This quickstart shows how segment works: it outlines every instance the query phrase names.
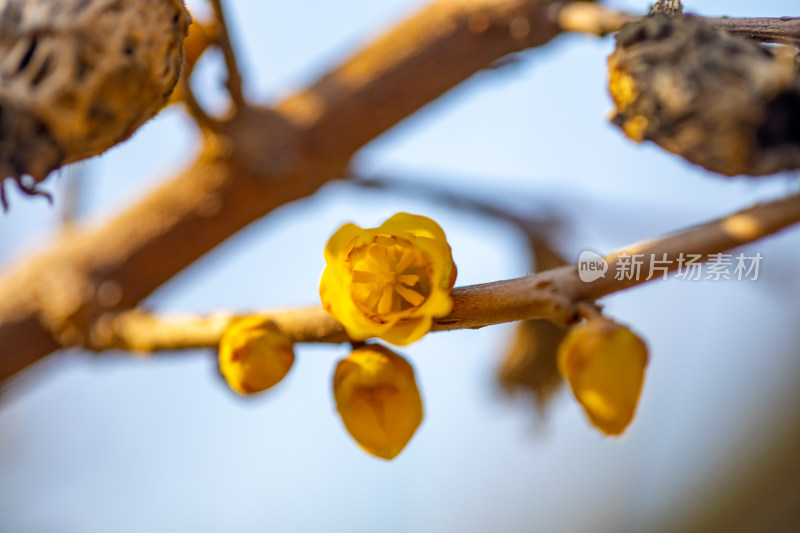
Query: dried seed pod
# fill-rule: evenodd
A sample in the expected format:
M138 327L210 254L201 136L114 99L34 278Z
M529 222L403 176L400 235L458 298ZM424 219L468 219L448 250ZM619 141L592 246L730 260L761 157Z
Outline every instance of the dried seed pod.
M34 179L22 189L29 192L52 171L60 166L96 155L124 140L165 105L178 80L183 58L182 43L192 19L181 0L0 0L0 181L12 176L22 188L22 176L28 174Z
M625 26L617 35L617 47L608 59L610 91L617 110L612 119L629 137L639 142L649 140L709 170L729 176L742 174L760 176L800 167L800 79L798 75L795 50L784 47L771 47L715 29L702 18L653 8L654 13L635 23Z
M563 382L557 366L557 351L566 334L566 329L560 325L544 320L523 320L517 324L509 345L498 371L498 378L503 389L510 394L522 393L531 396L540 420L544 420L549 403L560 389ZM537 235L529 238L531 257L536 273L565 265L567 262L545 238Z
M532 398L539 416L544 418L548 404L561 387L563 381L558 371L556 359L557 350L566 333L565 328L545 320L523 320L516 325L509 348L505 354L498 372L501 385L509 393L528 393Z

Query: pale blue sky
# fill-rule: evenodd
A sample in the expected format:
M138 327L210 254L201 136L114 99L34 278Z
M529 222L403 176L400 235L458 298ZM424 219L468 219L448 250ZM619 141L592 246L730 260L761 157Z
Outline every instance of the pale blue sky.
M590 427L568 393L560 394L541 433L525 400L508 400L498 393L493 374L512 326L434 334L402 351L415 365L427 415L414 440L395 462L386 463L361 453L343 429L334 408L329 385L335 362L346 353L345 347L298 346L296 365L284 382L263 396L242 400L229 391L216 373L210 351L169 354L148 361L123 354L94 357L81 353L57 354L31 379L0 396L0 533L57 532L412 532L595 532L650 531L667 516L690 515L699 498L733 477L758 435L780 425L781 405L797 405L796 327L800 230L745 248L763 253L762 279L755 283L658 282L605 300L609 314L637 330L651 346L651 362L637 418L623 439L605 439ZM582 36L563 36L544 49L527 52L521 64L478 75L368 146L357 158L359 169L440 182L523 211L554 210L567 216L573 229L559 247L572 259L584 248L606 250L709 219L787 191L787 179L726 181L653 147L633 145L606 121L611 104L605 87L605 60L614 42ZM164 312L297 306L316 303L324 242L343 221L373 226L398 210L424 214L438 220L450 238L462 285L524 275L529 269L521 236L509 226L404 196L391 197L334 184L253 224L158 291L147 304ZM426 2L418 0L315 2L228 1L250 97L271 102L304 85L371 36ZM180 109L169 109L121 146L83 165L86 173L85 213L95 223L141 196L192 155L197 134ZM41 245L56 227L58 209L12 194L12 212L0 220L0 261ZM688 9L710 14L777 16L798 13L795 0L760 3L730 0L690 2ZM218 57L210 56L199 67L197 84L209 106L220 106ZM57 198L63 177L48 180ZM615 3L643 11L645 2Z

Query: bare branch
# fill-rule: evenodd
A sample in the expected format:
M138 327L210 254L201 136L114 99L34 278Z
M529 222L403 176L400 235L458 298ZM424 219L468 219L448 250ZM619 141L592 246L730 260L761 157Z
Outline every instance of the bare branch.
M432 4L367 46L308 88L271 109L245 106L214 135L208 135L198 157L185 171L100 229L77 229L54 243L50 249L7 271L0 280L0 382L59 348L88 344L92 327L101 315L129 310L184 268L242 228L279 206L314 193L322 184L345 175L348 162L359 148L458 84L508 54L547 43L564 29L578 29L559 25L559 14L569 3L540 0L498 0L464 1L442 0ZM489 292L476 287L460 294L463 300L449 327L481 327L489 316L496 322L532 315L532 302L510 298L495 310L486 298L528 288L529 279L490 286ZM550 313L568 315L572 312L568 301L565 308ZM543 297L542 306L553 306L552 299Z
M708 22L717 28L761 42L783 44L800 47L800 17L762 18L733 18L724 17L720 18L707 18Z
M415 182L408 180L380 177L355 177L347 183L363 188L404 194L417 198L421 196L441 204L479 214L491 218L507 222L515 226L531 238L540 237L549 232L559 223L555 218L546 214L541 214L537 217L519 215L500 205L438 185L430 180Z
M574 2L565 5L557 10L557 19L562 30L572 32L603 36L617 31L622 28L625 24L641 20L643 16L613 11L600 4L585 2Z
M77 230L53 245L51 249L10 271L0 281L0 381L10 376L58 348L86 344L91 326L101 314L129 309L192 262L248 224L281 205L311 194L327 181L344 176L349 160L360 147L503 55L548 42L561 31L551 15L552 4L544 0L484 0L480 2L456 2L445 0L432 4L364 48L307 89L281 103L274 110L245 106L214 136L208 136L199 156L184 172L99 230Z
M761 42L800 46L800 17L760 18L705 17L707 21L716 28ZM584 2L576 2L557 8L559 23L563 31L585 33L602 36L618 31L625 24L641 20L642 16L612 11L600 4Z
M212 6L217 20L217 42L223 53L227 69L228 78L226 84L230 96L235 107L242 107L244 103L242 87L242 80L235 52L230 35L229 26L220 0L209 0Z
M201 128L217 133L220 129L219 121L209 116L197 99L191 86L190 77L191 79L191 68L187 67L180 77L179 86L175 89L180 92L180 98L186 107L186 110L189 114Z
M92 331L90 348L99 351L110 349L117 349L141 352L216 347L223 332L236 319L256 314L270 317L281 331L288 333L294 342L321 342L342 343L348 340L341 326L320 307L279 311L269 311L249 313L218 313L208 316L180 316L164 317L140 311L132 311L102 317L94 327Z
M221 132L220 120L209 115L197 99L191 84L192 75L197 62L212 42L217 40L221 23L216 20L213 25L194 20L187 37L184 42L185 54L185 59L179 82L170 102L181 102L186 106L186 110L201 129L217 133Z
M436 321L433 331L482 328L486 326L527 319L546 319L562 325L567 325L596 310L590 303L601 297L647 282L646 275L620 281L610 274L591 283L581 282L575 265L551 269L531 276L453 289L454 308L450 315ZM660 260L666 256L670 270L676 269L680 254L700 254L705 261L710 256L765 237L800 221L800 194L759 205L702 225L646 243L632 245L607 256L610 272L615 272L618 259L622 254L642 254L642 273L648 273L651 257ZM104 317L96 326L91 347L98 350L116 348L144 351L171 350L216 346L223 332L233 319L246 315L220 314L209 317L164 318L136 311ZM347 340L342 327L320 307L294 310L256 313L272 319L281 330L296 342L325 342L340 343Z

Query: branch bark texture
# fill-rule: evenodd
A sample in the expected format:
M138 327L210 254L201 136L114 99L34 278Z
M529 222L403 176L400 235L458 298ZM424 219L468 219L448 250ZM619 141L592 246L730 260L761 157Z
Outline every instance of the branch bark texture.
M605 257L609 264L607 276L588 283L580 279L576 265L555 268L525 277L457 288L453 292L454 309L450 315L436 321L433 331L477 328L526 319L545 319L565 326L578 320L582 304L662 277L648 278L652 260L661 261L671 271L678 267L680 257L695 253L704 261L711 256L763 238L800 221L800 194L789 197L752 207L731 215L658 239L629 246ZM222 313L207 317L164 317L136 311L108 316L97 322L93 348L97 350L120 349L143 351L175 350L217 346L223 332L233 320L245 315ZM343 328L320 307L256 313L272 319L277 327L295 342L327 342L340 343L348 340ZM620 258L635 255L642 257L641 275L630 279L618 279L615 275Z
M270 109L242 106L215 136L210 134L196 160L182 173L100 229L77 230L44 253L7 272L0 283L0 380L5 379L60 347L88 344L91 326L104 313L131 308L187 266L239 230L283 204L310 195L326 182L345 175L348 162L359 148L440 95L508 53L544 44L561 31L551 12L553 3L543 0L490 0L459 2L444 0L431 5L367 46L305 90Z
M564 30L603 34L615 30L631 17L599 10L593 4L529 0L441 0L430 5L364 48L304 90L269 109L240 102L236 111L207 134L201 150L186 170L99 229L75 229L35 257L10 268L0 278L0 382L61 347L95 345L102 318L131 309L176 274L242 228L281 205L312 194L327 181L345 176L348 162L359 148L464 80L509 53L545 44ZM539 315L570 318L569 299L597 297L602 284L576 288L565 281L570 275L554 273L458 290L455 314L436 328L474 327ZM324 331L314 330L313 338L325 338L325 330L335 337L335 328L328 322ZM553 290L566 300L553 300Z

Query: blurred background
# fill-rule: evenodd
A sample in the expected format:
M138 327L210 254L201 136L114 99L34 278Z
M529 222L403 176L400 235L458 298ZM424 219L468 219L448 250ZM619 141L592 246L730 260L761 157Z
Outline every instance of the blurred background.
M217 374L215 353L205 350L137 357L128 353L59 352L0 392L0 532L369 532L565 532L800 531L800 359L799 354L800 232L797 228L742 249L763 256L759 281L659 281L602 300L610 317L630 326L649 343L651 359L636 419L622 438L606 438L591 426L565 388L539 411L531 394L505 391L496 377L517 325L434 334L401 351L415 365L427 418L405 451L389 464L364 454L346 433L335 410L330 383L336 361L347 354L346 346L298 346L295 367L279 386L255 398L238 398ZM528 217L565 221L553 245L570 263L586 248L604 251L702 222L796 189L796 175L753 180L720 178L650 145L634 145L607 121L611 104L606 87L606 60L614 40L568 34L505 67L480 73L363 149L354 166L359 174L440 186ZM370 190L342 182L329 184L312 197L281 208L216 249L149 298L145 305L164 312L201 312L315 305L326 239L345 221L372 227L399 210L437 219L451 241L461 286L519 276L531 272L527 236L511 224L415 196ZM251 100L274 102L307 84L359 46L425 4L426 0L344 0L337 2L228 0L226 4ZM60 231L67 190L77 190L80 223L98 224L146 193L192 158L200 134L179 106L171 106L129 140L100 157L61 171L46 184L56 197L55 207L11 193L12 210L0 219L0 260L4 266L45 246ZM695 0L685 8L707 15L762 16L798 15L796 1ZM224 109L222 57L214 50L201 58L194 79L199 97L210 109ZM650 8L644 1L611 3L638 13ZM188 2L196 16L210 12L204 1Z

